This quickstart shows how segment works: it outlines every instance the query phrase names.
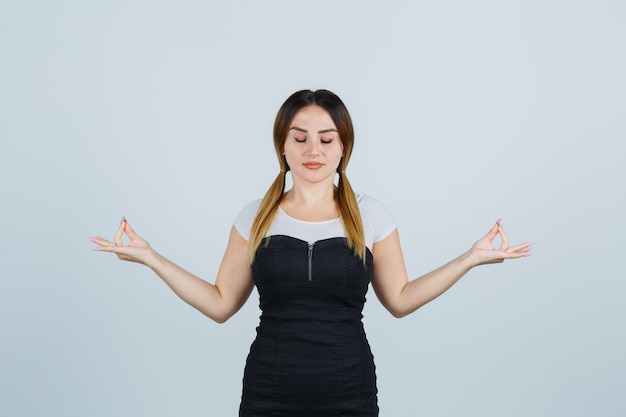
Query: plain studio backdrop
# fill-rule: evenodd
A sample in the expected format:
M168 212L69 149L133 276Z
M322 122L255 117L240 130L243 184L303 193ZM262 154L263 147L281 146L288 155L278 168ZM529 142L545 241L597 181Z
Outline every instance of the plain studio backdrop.
M623 1L328 1L306 2L282 1L1 1L0 6L0 414L4 416L236 416L244 363L259 317L257 293L227 324L217 325L182 302L148 269L93 250L89 235L112 237L123 215L159 252L213 283L233 220L245 203L262 196L278 172L271 136L274 117L281 103L295 90L326 88L338 93L352 113L356 131L356 146L348 174L355 189L383 201L397 221L410 276L419 276L463 252L501 217L512 242L536 241L533 257L474 269L450 291L405 319L393 319L370 290L363 318L377 364L381 416L624 416L626 376L624 236L625 137L626 7Z

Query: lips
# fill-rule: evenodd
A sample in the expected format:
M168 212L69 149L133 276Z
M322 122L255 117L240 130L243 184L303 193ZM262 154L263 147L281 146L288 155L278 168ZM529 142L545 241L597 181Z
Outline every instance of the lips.
M308 162L303 164L306 168L311 169L318 169L322 167L323 165L322 163L316 162Z

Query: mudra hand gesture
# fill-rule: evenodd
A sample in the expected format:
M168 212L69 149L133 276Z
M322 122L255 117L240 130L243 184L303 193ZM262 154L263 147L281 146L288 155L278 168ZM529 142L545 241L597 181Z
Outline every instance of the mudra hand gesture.
M94 243L98 245L95 250L100 251L116 253L118 259L128 261L140 263L144 264L153 251L149 243L138 235L135 232L125 218L123 218L116 232L113 243L99 236L91 237L90 240ZM124 245L123 238L125 234L130 240L129 245Z
M516 259L522 257L529 256L532 249L532 243L528 242L521 244L509 247L509 242L506 234L501 225L501 219L499 219L488 233L480 239L471 247L470 252L476 261L476 265L490 264L495 263L501 263L506 259ZM492 241L498 236L500 236L501 244L498 250L494 246Z

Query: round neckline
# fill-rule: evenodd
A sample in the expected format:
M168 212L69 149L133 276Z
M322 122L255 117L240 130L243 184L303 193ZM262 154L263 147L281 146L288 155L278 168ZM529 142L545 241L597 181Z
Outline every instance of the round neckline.
M340 219L340 217L339 216L332 219L327 220L315 221L309 221L296 218L290 215L283 209L281 205L278 205L278 210L288 219L302 223L309 224L322 224L334 222Z

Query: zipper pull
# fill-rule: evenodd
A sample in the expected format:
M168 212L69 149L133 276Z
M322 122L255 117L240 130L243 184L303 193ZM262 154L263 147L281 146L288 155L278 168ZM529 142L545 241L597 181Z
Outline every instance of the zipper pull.
M312 259L314 243L309 243L308 246L308 281L312 281Z

